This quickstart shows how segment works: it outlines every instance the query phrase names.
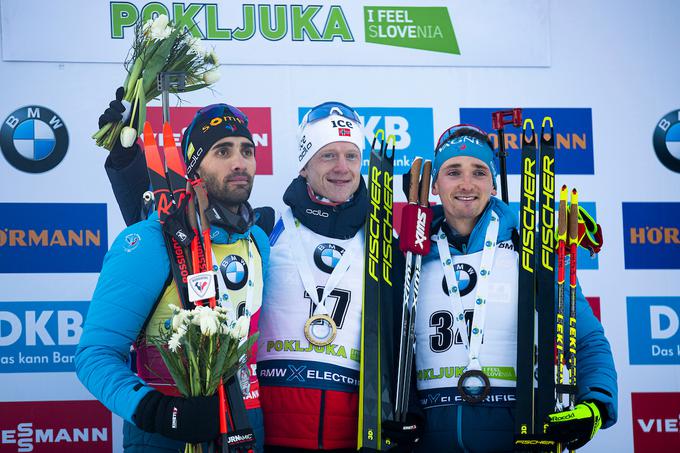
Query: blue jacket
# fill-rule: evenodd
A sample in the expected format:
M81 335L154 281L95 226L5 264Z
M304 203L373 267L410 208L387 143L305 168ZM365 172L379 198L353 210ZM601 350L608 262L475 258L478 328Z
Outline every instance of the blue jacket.
M486 407L467 405L436 406L425 411L426 421L424 434L419 447L419 451L455 452L460 451L512 451L514 435L514 407ZM576 401L596 400L606 408L606 414L602 414L605 428L614 424L617 419L617 377L609 343L606 338L601 324L594 315L579 286L578 285L576 306L577 330L577 354L578 374L577 383L578 391ZM488 205L470 235L465 253L475 253L482 250L485 233L493 209L499 217L500 224L498 242L511 240L518 226L517 218L513 211L499 199L492 197ZM433 248L425 260L439 260L439 255L434 242ZM435 210L435 225L443 220L443 212L440 205ZM451 255L462 255L461 251L451 247ZM568 285L565 285L565 300L569 300Z
M129 423L134 423L132 417L141 399L153 389L132 371L130 360L130 347L137 339L158 298L165 288L170 272L168 255L157 216L153 215L150 219L135 224L127 228L116 238L104 259L103 266L89 309L75 357L76 372L80 380L91 393L108 408ZM269 245L267 235L259 226L253 226L250 230L260 253L265 270L269 256ZM219 228L213 226L213 243L232 243L246 236L230 234Z

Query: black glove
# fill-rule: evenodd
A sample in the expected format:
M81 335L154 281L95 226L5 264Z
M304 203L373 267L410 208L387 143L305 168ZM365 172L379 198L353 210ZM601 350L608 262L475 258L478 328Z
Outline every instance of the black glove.
M125 92L124 87L120 87L116 90L115 99L110 102L109 106L99 118L98 123L100 129L105 125L111 123L116 123L123 120L126 124L130 124L129 118L131 113L132 108L128 102L123 100ZM110 166L115 169L121 169L127 167L134 159L137 153L141 152L136 140L130 148L123 147L120 141L120 137L116 137L116 140L110 154ZM137 129L137 113L132 119L133 128Z
M125 116L125 120L129 119L130 112L129 110L130 106L128 102L127 110L126 112L126 107L123 103L123 99L125 92L124 87L120 87L116 90L115 99L110 102L109 106L99 118L98 123L100 130L105 124L118 122L124 120L124 114Z
M382 434L383 438L389 439L391 445L390 452L410 452L414 449L420 438L422 431L422 420L416 415L408 413L405 422L401 422L389 420L382 422Z
M570 449L577 449L583 446L594 437L601 426L602 422L600 411L596 403L590 401L586 401L575 406L573 410L564 411L548 415L548 426L546 432L548 437L563 444Z
M153 433L158 433L168 438L190 443L197 443L210 441L218 438L220 434L219 425L219 401L217 395L206 397L175 397L167 396L158 391L154 390L143 397L133 416L134 423L142 430Z

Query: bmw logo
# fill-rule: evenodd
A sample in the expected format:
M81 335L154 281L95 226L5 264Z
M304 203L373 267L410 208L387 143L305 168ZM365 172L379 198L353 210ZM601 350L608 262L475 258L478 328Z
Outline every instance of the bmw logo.
M229 255L220 263L220 270L224 278L226 286L230 290L238 290L244 287L248 280L248 268L243 258L237 255Z
M663 165L672 171L680 173L680 110L676 110L667 114L658 122L653 135L653 145L657 156Z
M460 292L460 296L463 297L470 293L476 286L477 280L477 273L473 267L465 263L459 263L454 265L454 269ZM444 276L442 283L442 288L447 297L449 294L446 279Z
M337 245L328 243L324 243L317 246L314 251L314 261L317 267L324 272L329 274L333 272L333 271L345 252L345 249Z
M18 170L30 173L41 173L53 169L62 161L66 154L69 142L68 132L61 118L54 112L46 107L38 106L26 106L12 112L4 121L0 130L0 148L6 160Z

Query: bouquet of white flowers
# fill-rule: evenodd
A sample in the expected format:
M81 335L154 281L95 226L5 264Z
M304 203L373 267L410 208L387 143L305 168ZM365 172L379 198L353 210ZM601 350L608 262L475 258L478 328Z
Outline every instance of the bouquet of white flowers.
M257 338L257 332L246 339L249 330L250 316L242 316L235 320L228 309L218 306L211 308L207 306L198 306L192 310L185 310L170 304L173 314L169 322L161 326L159 337L148 340L157 347L180 393L185 396L209 396L215 394L222 379L226 380L237 372L241 366L245 366L244 359ZM200 445L187 444L185 453L202 451Z
M219 79L218 60L214 51L206 51L200 43L200 39L193 37L190 32L184 30L184 26L179 27L169 21L167 15L160 15L155 19L143 23L137 22L133 44L125 63L127 76L123 85L125 91L124 100L130 103L132 110L129 124L120 123L108 123L92 136L98 146L111 150L119 136L123 145L129 147L138 137L137 131L143 130L147 100L155 98L160 94L157 84L158 74L162 72L183 72L187 78L182 92L194 91L214 84ZM137 124L131 124L134 118L138 119Z

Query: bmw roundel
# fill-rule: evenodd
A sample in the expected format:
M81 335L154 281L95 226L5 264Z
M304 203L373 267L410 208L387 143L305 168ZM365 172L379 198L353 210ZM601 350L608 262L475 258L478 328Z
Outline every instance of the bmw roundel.
M477 279L477 274L474 268L468 264L464 263L458 263L454 265L455 273L461 297L465 296L471 292L476 287ZM449 295L446 279L447 278L443 277L442 288L445 294Z
M322 243L317 246L314 251L314 262L319 269L326 273L332 273L338 263L342 257L345 251L345 249L337 245L328 243Z
M653 144L656 155L662 164L670 170L676 172L680 173L680 110L676 110L667 114L658 122L653 135Z
M223 259L220 265L220 269L226 285L229 290L238 290L244 287L248 280L248 268L244 259L238 255L231 254Z
M48 171L55 167L62 161L66 154L69 142L68 132L62 119L54 111L42 106L33 105L20 108L11 113L3 122L0 131L0 148L6 160L18 170L30 173L40 173Z

